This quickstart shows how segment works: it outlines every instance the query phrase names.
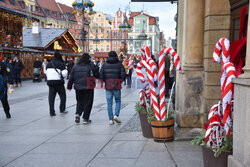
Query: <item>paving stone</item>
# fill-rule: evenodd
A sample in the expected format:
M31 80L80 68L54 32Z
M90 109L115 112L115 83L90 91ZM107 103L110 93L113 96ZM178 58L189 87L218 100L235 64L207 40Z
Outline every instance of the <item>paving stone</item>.
M167 149L165 145L163 144L165 143L158 143L153 141L153 139L148 139L145 144L143 151L144 152L167 152Z
M135 165L136 159L124 159L116 158L112 159L102 158L96 158L86 167L117 167L115 166L124 167L133 167Z
M96 135L84 134L86 135L80 134L70 135L66 134L62 134L60 135L55 137L48 141L46 142L49 143L65 143L69 142L74 143L102 143L104 144L108 142L112 137L112 135Z
M62 154L28 154L24 156L23 156L17 160L7 165L7 167L42 167L40 166L47 167L82 167L86 165L90 160L93 157L86 154L66 154L68 155Z
M111 141L98 155L97 157L108 158L135 158L139 157L140 154L143 148L145 142L143 141Z
M201 148L199 148L196 146L192 146L190 142L191 141L177 141L173 142L169 142L165 143L168 149L169 148L170 150L179 151L201 151Z
M112 139L115 140L119 140L117 141L122 140L126 140L124 141L129 140L133 140L137 141L140 140L138 141L143 140L141 141L147 140L147 139L143 137L142 132L128 132L124 133L119 133Z
M201 161L203 160L202 153L199 151L185 151L181 150L183 151L171 151L172 155L173 155L176 162L180 162L183 161L183 160L192 162L193 161Z
M98 152L103 146L103 144L97 143L46 143L31 151L31 153L50 154L85 154L89 153L90 154L94 154Z
M175 167L175 166L170 157L168 153L166 152L143 152L140 156L136 163L135 167L164 167L162 166L171 167Z

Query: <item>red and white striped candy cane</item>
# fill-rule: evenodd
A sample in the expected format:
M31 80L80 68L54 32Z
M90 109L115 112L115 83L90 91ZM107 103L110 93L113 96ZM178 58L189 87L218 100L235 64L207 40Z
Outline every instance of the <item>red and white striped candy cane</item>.
M143 66L147 71L147 77L149 85L150 91L150 101L152 106L154 110L155 115L157 119L157 120L161 120L159 110L158 102L157 98L155 85L154 82L155 79L153 78L155 77L154 70L154 65L157 66L154 64L152 63L148 64L144 59L137 64L136 72L139 77L141 82L144 83L145 83L146 79L141 71ZM151 58L147 58L145 59L149 60L148 62L150 62L150 59ZM145 56L146 54L146 52L145 51ZM149 54L147 54L147 55L151 55ZM142 51L143 53L143 48ZM145 48L147 48L146 46Z
M153 59L152 59L150 54L150 50L148 46L144 46L142 49L142 52L145 52L142 54L144 54L146 58L146 62L150 65L151 68L152 66L152 71L151 72L153 73L154 81L157 81L157 71L156 64Z
M234 92L233 87L232 79L236 77L234 64L230 63L230 41L226 38L222 38L217 42L213 55L213 61L217 63L220 63L222 59L221 81L222 100L223 112L223 124L225 129L227 133L227 135L230 135L230 127L232 124L232 120L231 103L233 95ZM222 58L221 59L220 55L222 54Z
M159 55L159 79L160 97L160 107L161 119L164 120L165 120L166 113L165 102L165 68L169 68L170 67L165 67L165 56L170 54L170 56L174 58L175 68L177 70L181 70L180 59L178 54L171 48L166 47L166 48L161 51Z
M230 62L226 62L223 66L223 68L226 73L226 78L222 88L223 88L222 96L223 102L223 115L224 113L223 120L223 124L226 131L227 135L230 135L230 128L232 125L232 111L231 109L232 103L231 103L234 92L234 85L232 81L233 78L236 78L236 73L235 66Z
M140 102L141 106L142 106L146 108L147 107L146 100L146 91L145 93L144 89L141 89L139 93L140 98Z
M221 56L220 56L222 53L222 63L224 64L226 62L230 61L230 42L227 38L223 37L225 38L221 38L216 44L213 55L213 61L217 63L220 63L221 61Z

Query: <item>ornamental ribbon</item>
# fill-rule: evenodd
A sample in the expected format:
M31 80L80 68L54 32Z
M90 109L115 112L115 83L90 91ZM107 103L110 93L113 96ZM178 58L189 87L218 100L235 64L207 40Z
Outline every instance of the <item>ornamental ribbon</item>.
M181 70L180 59L178 54L171 48L166 47L166 48L161 51L159 55L159 73L158 75L159 79L160 97L160 106L161 120L165 120L166 113L165 102L165 68L169 68L170 67L165 67L165 56L170 54L171 57L174 58L175 68L177 70Z
M143 90L145 89L141 89L139 93L140 97L140 102L141 106L145 107L146 109L147 106L146 102L147 104L146 97L146 92Z

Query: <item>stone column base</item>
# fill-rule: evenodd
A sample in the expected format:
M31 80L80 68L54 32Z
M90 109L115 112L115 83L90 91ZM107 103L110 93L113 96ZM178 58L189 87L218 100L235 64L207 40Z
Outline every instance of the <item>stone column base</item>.
M182 128L201 128L203 127L204 119L204 107L202 95L203 95L203 77L202 72L203 72L202 68L190 67L191 68L186 68L179 74L178 97L179 98L175 100L178 100L177 105L178 103L176 114L176 121L179 127Z
M233 156L231 154L228 159L228 167L248 167L243 164Z

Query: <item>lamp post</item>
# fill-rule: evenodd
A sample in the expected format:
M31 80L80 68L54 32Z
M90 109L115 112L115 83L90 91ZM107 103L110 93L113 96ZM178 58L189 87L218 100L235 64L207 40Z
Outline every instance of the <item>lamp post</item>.
M73 14L77 14L78 13L81 17L82 15L82 27L81 32L82 36L81 41L82 39L82 52L84 52L85 45L85 41L87 33L85 30L85 20L86 22L85 13L89 12L87 13L90 15L94 14L93 8L94 4L91 0L77 0L73 2L72 5L74 9Z
M120 31L123 35L123 32L125 34L124 41L124 57L126 54L126 45L127 47L126 40L126 32L131 32L132 30L132 26L127 23L125 24L121 25L123 24L119 25L119 33Z

